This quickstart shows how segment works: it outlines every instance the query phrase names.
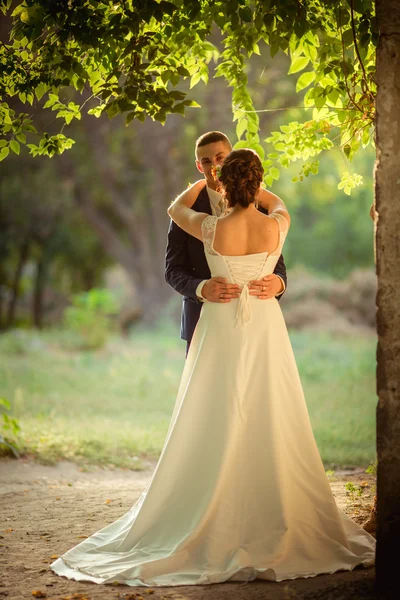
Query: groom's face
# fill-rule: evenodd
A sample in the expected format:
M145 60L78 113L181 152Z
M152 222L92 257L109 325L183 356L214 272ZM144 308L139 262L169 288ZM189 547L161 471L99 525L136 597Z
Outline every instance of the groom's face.
M211 169L213 166L222 165L224 160L231 150L231 145L223 141L220 141L212 143L197 148L196 157L197 155L196 164L199 171L204 174L207 184L211 187L215 187L216 185L213 177L211 173Z

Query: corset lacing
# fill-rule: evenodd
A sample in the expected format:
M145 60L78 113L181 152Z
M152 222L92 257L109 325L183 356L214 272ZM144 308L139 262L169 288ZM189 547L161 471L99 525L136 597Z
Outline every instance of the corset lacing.
M269 254L267 253L260 253L257 258L250 255L248 261L245 256L235 257L224 256L225 262L233 282L242 287L236 313L235 327L243 326L250 321L252 317L250 303L250 296L248 284L249 280L255 280L259 278L261 274ZM233 258L240 259L236 262ZM265 254L263 258L260 257Z
M248 286L249 281L259 279L266 263L267 259L281 249L287 232L282 232L281 227L281 220L287 221L282 215L271 215L278 221L279 227L279 241L278 248L272 253L264 252L240 256L233 256L223 255L219 253L214 249L213 245L218 217L211 214L202 221L202 231L205 251L211 255L215 255L223 258L229 272L232 281L242 288L236 312L235 327L243 326L251 320L251 316L250 294Z

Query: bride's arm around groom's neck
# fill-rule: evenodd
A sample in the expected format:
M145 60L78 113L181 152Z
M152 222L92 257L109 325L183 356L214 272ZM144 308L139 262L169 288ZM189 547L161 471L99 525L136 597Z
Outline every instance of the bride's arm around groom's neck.
M290 215L286 206L284 202L280 197L275 194L264 188L261 188L258 199L261 206L268 211L268 215L273 212L282 214L286 218L288 222L288 227L290 224Z
M200 212L196 212L192 207L203 188L205 187L206 183L205 179L202 179L190 186L171 203L167 210L168 213L171 218L178 226L191 235L202 241L201 227L201 223L208 214Z

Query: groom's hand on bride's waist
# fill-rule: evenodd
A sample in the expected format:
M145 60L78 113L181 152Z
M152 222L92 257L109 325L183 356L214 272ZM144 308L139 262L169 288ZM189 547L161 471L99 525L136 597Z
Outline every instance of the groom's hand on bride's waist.
M285 289L283 281L280 277L275 274L266 275L266 276L259 280L255 280L249 283L249 291L250 295L256 296L261 299L269 299L281 294Z
M236 284L229 283L226 278L220 277L213 277L205 282L201 290L202 298L208 301L215 302L225 303L239 297L242 289Z

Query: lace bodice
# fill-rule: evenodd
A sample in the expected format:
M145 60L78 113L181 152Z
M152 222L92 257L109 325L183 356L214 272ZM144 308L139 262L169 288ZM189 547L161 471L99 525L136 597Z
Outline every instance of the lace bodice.
M251 304L250 299L255 297L250 296L248 286L250 281L259 279L267 274L272 273L281 254L283 245L288 231L288 221L284 216L278 213L272 213L267 217L277 219L279 227L279 239L277 248L272 252L264 252L238 256L223 255L217 252L214 247L216 229L219 217L211 215L204 219L202 225L203 240L206 257L212 276L224 276L241 287L242 291L239 298L236 316L236 326L242 325L251 320Z

